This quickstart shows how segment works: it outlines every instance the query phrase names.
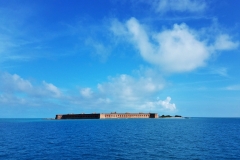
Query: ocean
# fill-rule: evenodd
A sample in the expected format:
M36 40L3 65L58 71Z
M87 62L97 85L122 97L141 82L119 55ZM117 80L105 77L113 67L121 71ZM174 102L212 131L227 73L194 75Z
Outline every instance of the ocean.
M101 119L87 120L58 120L36 119L0 119L0 159L62 159L144 159L235 159L240 159L240 118L192 118L188 119L109 119L105 120Z

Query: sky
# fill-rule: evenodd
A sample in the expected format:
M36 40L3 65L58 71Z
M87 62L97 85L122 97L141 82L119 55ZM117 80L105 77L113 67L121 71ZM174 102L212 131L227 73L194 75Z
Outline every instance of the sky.
M0 118L53 118L57 114L77 113L142 112L155 112L161 115L179 115L193 117L240 117L240 33L240 21L239 0L154 0L150 1L136 0L52 0L0 0Z

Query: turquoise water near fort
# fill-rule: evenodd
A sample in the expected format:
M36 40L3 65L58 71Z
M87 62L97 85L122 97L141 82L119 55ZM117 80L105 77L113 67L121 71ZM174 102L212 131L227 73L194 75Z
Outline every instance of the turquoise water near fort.
M91 159L240 159L240 118L192 118L188 119L125 119L103 120L57 120L35 119L0 119L0 159Z

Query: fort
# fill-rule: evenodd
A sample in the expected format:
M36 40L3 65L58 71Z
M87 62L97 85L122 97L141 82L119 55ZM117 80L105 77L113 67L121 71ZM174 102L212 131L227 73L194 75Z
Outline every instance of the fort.
M83 114L85 113L77 114L57 114L55 118L56 119L114 119L114 118L118 119L135 118L158 118L158 114L156 113L127 113L120 113L112 112L110 113L99 113Z

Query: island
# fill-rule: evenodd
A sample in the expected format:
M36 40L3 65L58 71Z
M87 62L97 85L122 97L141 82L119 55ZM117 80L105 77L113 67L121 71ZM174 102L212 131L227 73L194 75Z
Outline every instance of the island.
M144 118L142 119L151 118L158 118L158 114L156 113L141 113L143 112L135 113L127 113L129 112L123 113L112 112L110 113L95 113L87 114L83 113L77 114L57 114L55 118L56 119L58 120L63 119L115 119L113 118L118 119L135 118Z
M159 118L184 118L180 115L171 116L169 115L161 115L163 116L159 116Z

